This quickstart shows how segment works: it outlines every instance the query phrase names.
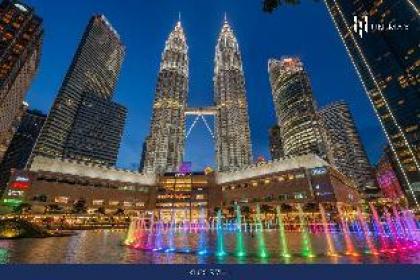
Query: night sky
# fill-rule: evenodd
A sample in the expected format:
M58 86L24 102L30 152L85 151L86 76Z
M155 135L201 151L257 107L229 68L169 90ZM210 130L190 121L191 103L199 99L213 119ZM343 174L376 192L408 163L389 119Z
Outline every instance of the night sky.
M343 45L323 3L308 1L297 7L283 7L271 15L261 11L261 0L214 0L210 1L186 0L162 0L154 1L132 0L74 0L70 1L26 0L44 20L45 35L42 53L40 70L27 97L31 108L48 112L68 68L89 19L93 14L104 13L120 35L127 51L114 99L129 110L119 156L118 167L137 169L143 142L149 131L152 105L161 55L165 40L177 21L180 12L189 47L190 75L189 106L210 106L213 101L213 75L215 46L225 11L239 41L244 66L251 127L254 158L261 155L269 159L268 129L276 123L267 69L268 58L278 58L289 55L301 57L310 76L315 96L320 107L336 100L344 100L349 103L370 159L374 164L381 154L385 141L379 124ZM204 124L199 122L186 142L186 160L193 162L193 169L199 170L208 165L214 165L214 143ZM187 128L193 122L192 118L187 120Z

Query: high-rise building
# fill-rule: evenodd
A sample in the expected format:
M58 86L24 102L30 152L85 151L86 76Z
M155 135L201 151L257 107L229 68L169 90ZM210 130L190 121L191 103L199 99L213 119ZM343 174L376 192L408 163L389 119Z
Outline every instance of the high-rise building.
M46 117L42 112L34 110L28 110L22 118L19 126L0 164L0 197L8 182L11 174L11 169L23 169L26 165L41 129L45 121Z
M144 172L149 173L153 173L176 172L183 160L185 133L185 110L187 105L189 73L188 48L185 33L179 20L174 29L170 34L165 44L160 66L154 100L150 134L146 141L146 153L144 163Z
M340 0L326 0L327 7L360 78L369 99L377 115L388 140L404 179L403 184L411 204L419 208L420 190L420 122L419 63L420 56L419 39L420 22L418 1L410 0L385 0L381 1L365 0L356 1Z
M17 1L3 0L0 4L0 106L0 162L6 151L19 124L19 120L24 113L26 109L23 102L32 81L37 71L39 63L43 33L41 18L36 15L33 9Z
M279 125L276 125L269 129L269 134L270 150L271 158L274 160L283 158L284 156L283 146L281 136L281 130Z
M269 59L268 68L277 118L280 129L284 152L285 156L297 156L312 153L324 158L326 157L325 149L325 145L323 140L322 131L320 126L315 103L309 78L300 59L295 57L287 57L279 60L275 59Z
M66 158L107 165L115 164L126 113L125 108L113 102L112 98L125 53L125 49L121 42L120 37L108 21L103 15L92 16L56 99L51 109L34 151L34 156L40 155L50 157Z
M82 102L75 116L73 127L69 135L66 146L65 158L74 158L90 162L111 166L116 164L118 152L124 128L127 111L125 107L106 99L97 96L93 94L85 93L82 98Z
M230 25L225 19L223 26L217 41L215 56L214 83L214 100L217 108L216 123L216 152L217 166L219 171L230 171L244 167L252 163L252 151L247 101L246 94L244 73L243 69L241 56L237 40Z
M371 171L372 166L370 164L348 105L345 102L341 101L329 105L319 111L320 120L325 133L326 142L328 158L331 164L335 166L338 170L355 182L361 191L363 191L367 194L377 191L376 183Z

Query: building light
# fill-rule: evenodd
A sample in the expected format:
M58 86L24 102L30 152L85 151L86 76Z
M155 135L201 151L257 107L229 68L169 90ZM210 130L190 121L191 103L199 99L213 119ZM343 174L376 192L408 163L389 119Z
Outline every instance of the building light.
M24 6L22 4L16 3L14 4L16 8L17 8L23 12L28 12L28 9Z
M58 203L67 204L69 200L69 198L64 196L58 196L60 197L55 197L54 201L56 202L54 203Z
M95 206L102 206L104 202L104 200L93 200L92 204Z
M311 174L314 176L323 175L327 173L327 169L325 167L321 167L319 168L315 168L311 170Z

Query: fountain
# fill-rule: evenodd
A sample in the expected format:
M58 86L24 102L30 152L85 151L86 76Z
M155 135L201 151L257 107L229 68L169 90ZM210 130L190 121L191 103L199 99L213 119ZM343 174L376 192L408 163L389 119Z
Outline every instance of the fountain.
M302 256L312 258L310 257L315 257L312 251L311 241L309 236L308 227L304 215L302 207L300 204L297 205L300 223L300 227L302 242L302 246L301 253L302 251Z
M215 253L217 257L222 257L226 255L226 253L224 249L224 241L223 224L222 219L221 210L220 208L217 212L216 232L217 238L217 242L216 253Z
M355 251L354 247L350 234L348 230L348 226L344 216L344 214L341 208L341 205L337 204L337 208L339 217L340 219L342 230L343 235L345 243L346 249L345 255L346 254L347 255L358 256L358 255Z
M370 232L368 226L366 222L363 214L359 207L357 207L357 212L358 218L361 224L365 239L366 244L368 248L369 249L365 252L368 253L369 253L373 255L378 255L378 253L373 243L373 241L370 235Z
M246 253L243 241L242 224L241 210L239 205L236 205L236 256L241 257L247 256L246 255Z
M285 258L290 258L291 256L289 252L287 241L287 238L285 232L283 220L281 214L281 207L277 205L276 209L278 221L279 233L280 242L281 242L282 253L281 255Z
M263 226L261 220L261 215L260 208L259 204L257 204L256 211L257 211L256 216L257 214L257 221L256 226L257 224L260 229L260 230L257 229L256 232L258 243L258 255L262 258L267 258L268 256L268 254L266 249L264 237L263 232Z
M131 218L126 237L121 243L135 249L157 253L198 255L204 258L215 256L220 260L229 255L235 257L239 260L244 260L248 257L257 256L264 262L269 258L275 258L279 256L287 262L292 260L291 244L295 244L289 232L299 233L301 255L307 258L319 257L323 258L327 257L336 259L344 255L351 256L359 256L352 239L363 238L364 242L358 244L357 248L375 257L380 254L396 255L406 252L415 253L418 248L418 230L415 218L411 211L403 210L399 211L395 206L390 213L386 208L382 220L373 204L370 205L371 215L362 212L361 207L354 207L347 214L341 204L337 204L337 212L327 213L323 204L319 204L319 213L315 213L310 216L304 213L302 205L296 204L297 212L290 214L298 218L298 222L285 220L281 212L281 206L276 207L275 221L269 220L270 216L263 216L259 205L256 206L256 212L253 222L244 220L239 204L235 206L235 219L226 219L222 217L222 210L218 209L216 217L207 218L206 208L200 208L198 218L188 222L182 214L178 221L173 210L169 221L155 218L153 213L148 217ZM278 238L278 246L270 247L272 243L266 243L267 238L272 238L273 234ZM320 239L324 241L325 250L319 253L319 246L312 244ZM245 238L245 234L255 235L255 240L251 238ZM251 242L256 242L255 248ZM317 249L316 254L312 246Z
M322 221L324 232L326 238L328 249L327 255L331 256L336 257L337 255L334 244L333 239L332 241L330 230L328 226L328 222L327 222L325 210L322 204L320 202L319 207L321 213Z

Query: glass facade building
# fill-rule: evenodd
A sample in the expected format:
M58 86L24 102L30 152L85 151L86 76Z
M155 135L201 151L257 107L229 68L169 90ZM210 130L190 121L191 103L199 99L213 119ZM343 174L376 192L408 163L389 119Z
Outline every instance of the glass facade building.
M268 67L274 103L277 117L283 143L283 147L285 156L298 156L313 153L325 159L325 145L323 141L321 128L319 122L315 103L309 78L300 59L293 57L287 57L280 60L270 59Z
M20 119L25 112L26 108L24 104L24 99L32 81L38 69L43 35L42 19L36 15L33 9L17 1L10 1L6 0L0 2L0 162L4 155L19 125Z
M12 169L23 169L26 165L36 141L38 137L47 116L38 111L32 110L28 110L22 118L19 126L8 148L2 161L0 161L0 197L2 192L6 187L9 181Z
M384 0L380 1L366 0L326 0L327 7L341 38L362 82L364 88L385 133L396 161L403 177L404 189L411 204L419 208L420 190L420 96L419 92L420 74L420 22L418 6L418 1L410 0Z
M34 156L39 155L43 156L73 159L100 164L109 165L115 164L125 118L125 109L111 100L124 57L125 49L121 42L120 37L103 15L92 16L56 99L51 109L34 151Z
M283 144L282 146L281 131L280 126L276 125L269 130L269 134L270 150L271 157L273 160L278 159L282 159L280 158L284 157Z
M351 113L348 106L345 102L341 101L330 104L319 111L321 122L325 135L328 157L331 163L341 172L355 182L361 191L367 195L377 193L376 183L372 173L372 169Z

